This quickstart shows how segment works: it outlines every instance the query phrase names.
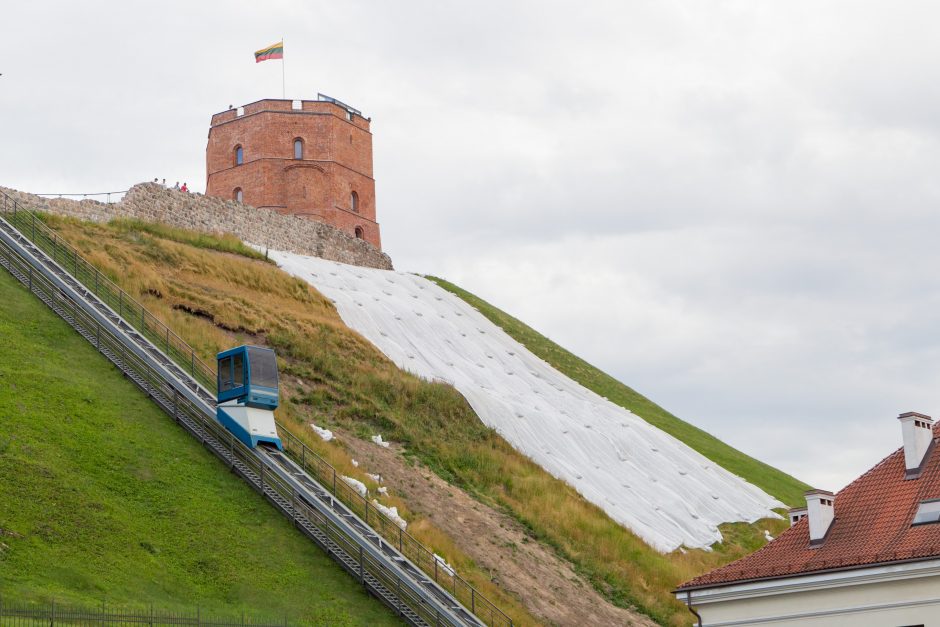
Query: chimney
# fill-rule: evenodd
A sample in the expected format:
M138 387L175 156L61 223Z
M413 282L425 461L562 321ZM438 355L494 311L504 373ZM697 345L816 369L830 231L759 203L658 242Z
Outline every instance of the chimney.
M807 505L806 510L809 523L810 545L822 544L834 518L834 494L824 490L809 490L805 495Z
M800 520L806 517L807 513L807 507L801 507L799 508L792 508L788 511L788 515L791 527L795 525Z
M901 421L906 473L906 478L912 479L920 475L920 467L933 440L932 418L926 415L914 412L907 412L897 417Z

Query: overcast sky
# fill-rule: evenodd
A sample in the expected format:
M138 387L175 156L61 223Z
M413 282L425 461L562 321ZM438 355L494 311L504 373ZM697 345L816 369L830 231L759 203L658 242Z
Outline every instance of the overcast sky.
M256 100L281 96L281 62L254 63L253 52L285 37L287 97L315 99L318 91L341 99L372 117L378 214L385 248L399 269L445 276L515 315L690 422L818 487L837 490L901 444L896 415L909 409L940 416L940 176L940 39L936 35L940 6L931 2L797 1L495 2L403 1L125 2L9 2L0 14L0 184L37 193L114 191L157 176L204 190L206 139L210 114Z

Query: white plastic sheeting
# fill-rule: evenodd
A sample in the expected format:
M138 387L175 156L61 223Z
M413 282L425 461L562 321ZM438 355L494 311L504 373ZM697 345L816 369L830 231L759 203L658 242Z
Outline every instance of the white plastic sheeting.
M362 497L366 497L368 492L367 487L364 483L354 478L346 476L341 476L342 480L345 482L358 492Z
M333 440L334 436L331 430L319 427L315 424L311 423L311 427L318 436L323 440L328 442Z
M433 557L437 565L436 568L442 571L446 574L453 577L455 574L455 569L449 564L446 561L443 557L435 553L434 552Z
M450 382L465 396L482 421L499 432L511 444L660 551L671 551L682 545L702 548L720 540L719 523L777 517L770 509L784 505L628 411L582 387L540 360L465 302L422 277L399 272L369 269L283 252L269 251L269 256L288 272L307 281L334 302L343 321L374 344L398 366L423 378Z
M373 498L372 502L375 507L389 518L403 530L407 528L407 522L398 513L397 507L393 506L389 507L383 505Z

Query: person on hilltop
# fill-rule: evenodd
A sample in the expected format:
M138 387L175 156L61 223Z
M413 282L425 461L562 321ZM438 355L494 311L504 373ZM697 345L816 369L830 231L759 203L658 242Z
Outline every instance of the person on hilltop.
M184 182L181 188L181 191L187 193L189 192L189 190L186 182Z
M174 189L176 190L180 190L180 185L178 181L175 184Z

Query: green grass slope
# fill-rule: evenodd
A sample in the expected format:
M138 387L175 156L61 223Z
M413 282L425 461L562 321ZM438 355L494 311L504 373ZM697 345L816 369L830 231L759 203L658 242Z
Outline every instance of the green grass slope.
M522 322L469 292L443 279L430 276L428 278L465 301L533 353L578 383L641 417L646 421L676 438L729 471L741 477L787 504L797 506L803 502L803 493L810 487L791 476L741 452L701 429L678 418L652 401L553 342Z
M398 620L306 538L175 424L77 334L4 271L0 270L0 499L0 592L5 598L87 604L150 605L166 609L192 609L198 606L221 614L289 617L292 623L343 625L397 625Z

